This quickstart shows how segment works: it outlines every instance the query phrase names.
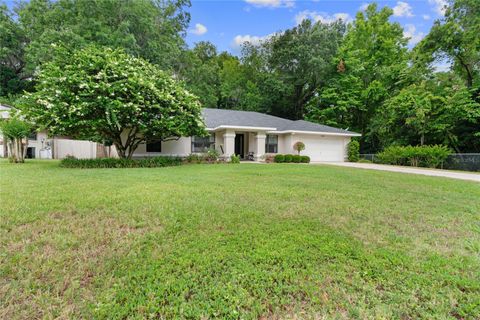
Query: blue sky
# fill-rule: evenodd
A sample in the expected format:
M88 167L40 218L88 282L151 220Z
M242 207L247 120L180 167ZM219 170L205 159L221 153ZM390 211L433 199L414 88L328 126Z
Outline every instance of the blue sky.
M242 41L258 41L272 33L293 27L304 17L325 22L340 18L349 21L353 20L356 13L368 3L367 1L339 0L335 1L329 0L306 1L284 0L194 0L190 9L191 17L191 23L187 36L188 45L192 45L196 42L206 40L213 42L218 48L220 52L224 50L237 54ZM446 4L446 0L404 0L400 1L377 1L380 7L388 6L394 9L394 15L390 20L398 22L403 26L407 36L411 37L410 46L412 46L428 33L435 19L441 18L443 14L442 8Z
M326 22L341 18L347 22L353 20L356 13L369 2L358 0L314 0L310 1L288 0L192 0L192 5L188 10L191 15L191 21L186 40L190 46L199 41L210 41L216 45L219 51L227 51L238 55L242 41L257 42L270 34L293 27L303 18L307 18ZM402 0L400 1L376 1L381 6L388 6L394 9L394 15L391 19L400 23L404 28L406 36L411 37L410 46L412 46L427 34L434 20L442 17L442 7L446 4L446 0ZM9 7L13 7L15 0L3 0Z

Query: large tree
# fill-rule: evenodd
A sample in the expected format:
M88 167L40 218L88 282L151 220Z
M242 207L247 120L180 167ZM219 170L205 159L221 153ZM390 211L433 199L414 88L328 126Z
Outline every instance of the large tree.
M372 132L371 121L377 114L378 109L384 101L400 90L399 83L408 64L407 40L403 34L403 30L399 23L393 23L389 21L393 13L392 9L385 7L378 10L376 4L370 4L364 12L358 12L355 20L349 27L344 40L333 62L336 67L336 74L329 79L327 87L319 89L315 98L310 101L308 119L357 131L362 134L363 150L375 150L377 139L375 132Z
M164 141L184 136L201 135L205 133L201 113L201 107L197 98L157 67L144 60L130 56L119 49L115 50L96 47L84 48L70 56L66 55L44 64L37 78L36 92L28 95L22 105L22 113L35 123L48 129L50 134L71 136L77 138L100 142L110 142L114 144L120 157L131 157L138 145L147 141Z
M272 36L265 44L269 50L268 59L269 67L288 88L288 96L284 100L277 112L286 117L296 119L303 119L306 105L318 89L323 87L334 72L331 62L336 54L342 40L346 25L340 21L329 24L319 22L315 23L306 18L298 26Z
M216 108L218 104L219 96L219 89L220 83L219 74L220 68L217 61L217 51L215 46L209 42L200 42L195 44L193 49L184 51L178 60L175 68L177 77L185 82L188 90L198 96L203 107Z
M13 14L9 11L5 5L0 5L0 97L14 95L19 93L28 87L29 82L25 81L29 76L25 71L25 64L24 49L26 41L25 33L21 26L13 19Z
M258 72L250 70L241 60L236 57L223 53L218 59L221 67L220 76L221 83L220 86L220 97L219 108L235 109L253 111L265 112L265 106L266 102L264 98L266 95L258 86L260 74Z
M305 106L314 95L316 90L324 85L334 70L331 65L331 61L335 55L343 37L346 25L340 21L328 24L305 19L298 26L275 34L256 46L247 42L242 51L242 61L245 65L248 76L251 83L250 87L263 95L261 99L264 110L272 114L293 119L303 119L305 112Z
M451 0L450 5L446 8L445 17L435 22L429 33L417 46L416 51L422 55L428 63L441 62L445 60L452 62L454 71L463 77L468 88L476 87L480 87L480 1L476 0Z
M439 144L447 145L459 152L480 151L480 104L471 99L469 91L461 78L450 73L439 73L433 79L412 84L404 88L396 95L392 97L381 106L379 114L373 121L372 125L380 138L381 146L388 146L392 144L408 145Z
M15 9L15 14L8 12L4 9L0 9L1 17L0 26L5 25L3 21L7 17L8 23L15 34L13 38L19 45L14 46L18 52L19 48L25 51L25 55L21 56L17 54L18 65L24 65L25 73L31 75L34 70L43 63L50 61L55 57L56 51L52 50L51 44L60 44L72 52L90 44L94 44L116 48L123 48L127 53L138 56L158 65L165 70L170 69L173 65L185 46L184 35L190 19L189 15L183 8L190 5L189 0L148 0L136 1L114 0L31 0L21 2Z

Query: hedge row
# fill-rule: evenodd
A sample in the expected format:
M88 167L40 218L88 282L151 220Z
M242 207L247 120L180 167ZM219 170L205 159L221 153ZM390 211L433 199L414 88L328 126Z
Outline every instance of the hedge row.
M279 163L309 163L310 161L310 157L306 156L296 155L287 154L285 155L281 154L277 154L274 158L274 162Z
M159 156L161 157L156 157L137 159L106 158L90 159L78 159L74 157L68 157L61 160L60 166L68 168L149 168L158 167L177 166L183 163L181 157L177 157Z
M448 147L440 145L434 145L430 146L392 146L377 154L376 153L375 162L386 164L396 165L437 168L441 168L451 151Z

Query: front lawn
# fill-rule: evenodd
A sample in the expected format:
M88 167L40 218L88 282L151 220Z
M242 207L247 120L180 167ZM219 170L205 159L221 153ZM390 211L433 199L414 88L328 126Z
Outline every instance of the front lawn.
M480 310L480 184L432 177L328 166L291 164L197 165L149 169L61 169L56 161L30 161L20 166L1 161L0 166L0 319L29 318L230 318L256 319L261 318L338 318L355 319L388 318L411 319L479 318Z

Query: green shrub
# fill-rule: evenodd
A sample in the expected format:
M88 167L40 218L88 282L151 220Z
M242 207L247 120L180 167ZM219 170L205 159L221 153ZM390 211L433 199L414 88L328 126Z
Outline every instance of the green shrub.
M395 165L407 165L407 151L405 147L399 146L390 146L381 152L376 154L376 158L379 163Z
M282 163L285 162L285 156L282 154L276 154L274 158L274 162L278 163Z
M241 163L240 162L240 155L238 155L232 154L230 158L230 163L235 164Z
M400 165L405 165L435 168L442 167L444 162L447 158L451 151L448 147L440 145L433 145L431 146L391 146L376 155L376 160L381 163L385 164Z
M310 163L310 157L308 156L301 156L301 163Z
M429 148L425 148L424 153L424 161L423 165L430 168L443 168L443 163L447 160L448 156L452 152L447 146L439 145L432 145L434 146L429 146Z
M296 163L300 163L301 161L301 156L299 155L293 155L292 158L292 162Z
M203 159L203 157L201 155L193 153L191 153L184 159L189 163L201 163Z
M218 161L219 157L219 151L216 150L216 149L210 148L206 153L204 157L205 160L209 162L214 162Z
M293 160L293 155L289 154L286 154L284 157L284 162L287 163L291 163Z
M350 141L347 148L348 154L348 161L352 162L356 162L359 161L360 156L360 152L359 151L360 145L358 141L357 140L354 140Z
M179 157L170 157L166 156L137 159L113 158L84 159L80 159L70 156L61 160L60 167L73 168L145 168L176 166L182 164L182 159Z

